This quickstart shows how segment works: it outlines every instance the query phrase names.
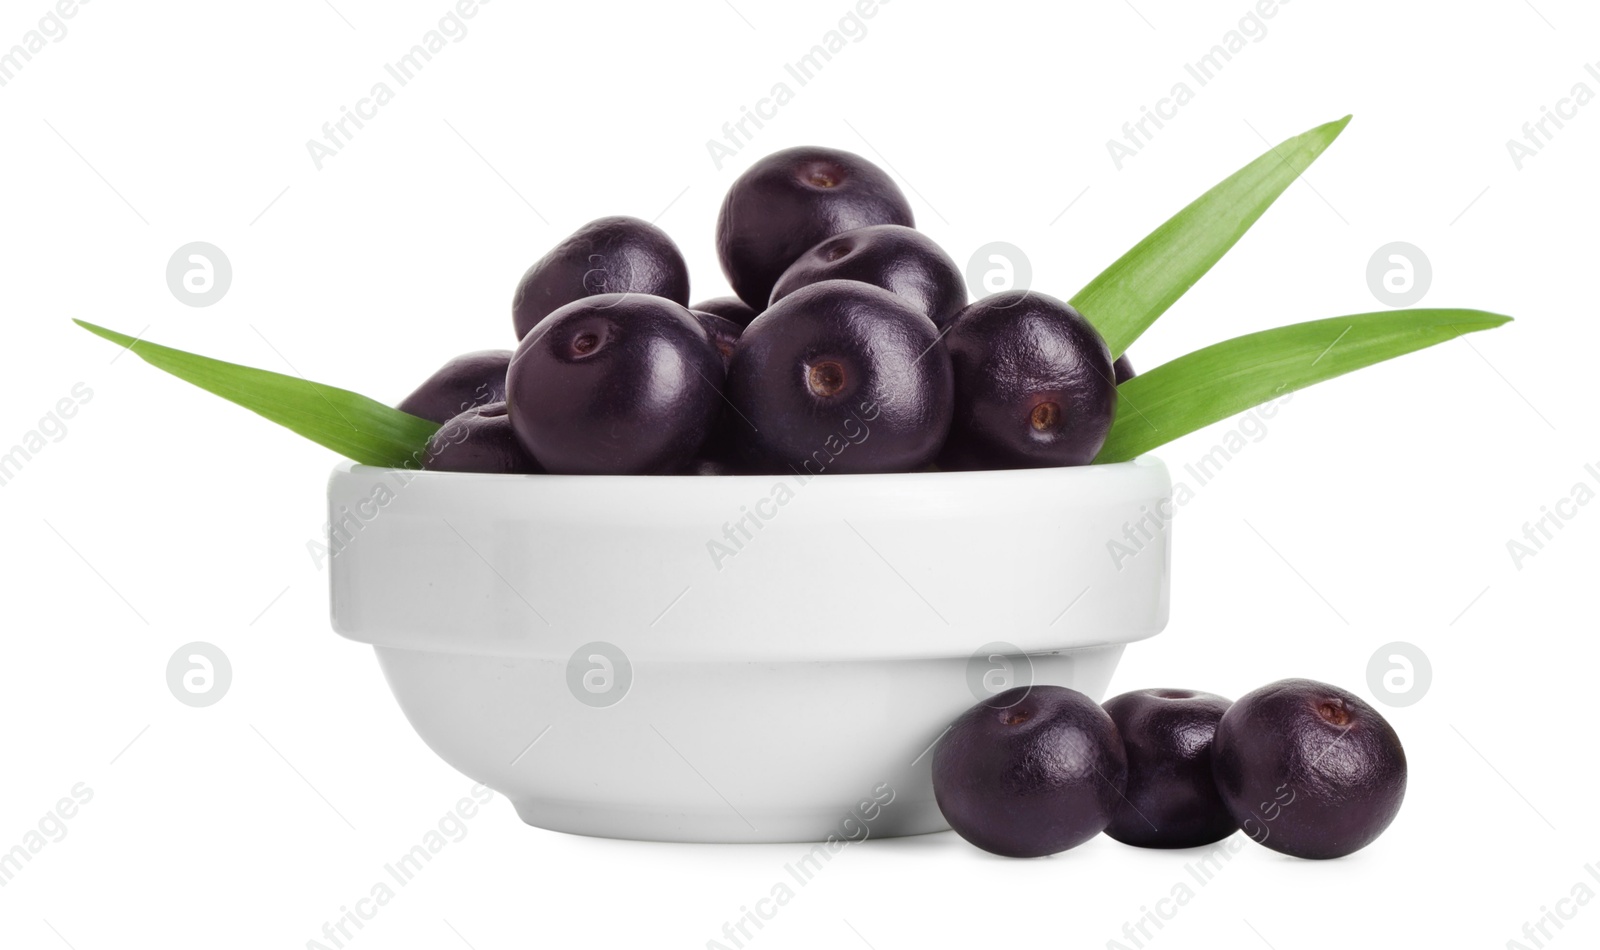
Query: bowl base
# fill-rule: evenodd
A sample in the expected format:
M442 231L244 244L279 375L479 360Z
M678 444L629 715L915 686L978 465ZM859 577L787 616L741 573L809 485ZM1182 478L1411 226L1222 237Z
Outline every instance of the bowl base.
M650 841L693 843L825 843L830 837L843 841L928 834L950 829L934 802L893 802L870 825L841 823L838 810L811 812L791 809L767 811L744 809L742 818L723 808L702 813L682 811L668 812L576 802L556 802L548 800L521 800L513 803L520 818L529 825L548 830L588 836Z
M432 653L379 646L377 655L405 714L423 741L459 771L505 796L529 825L573 834L639 840L716 843L852 841L933 833L948 827L936 806L931 771L937 741L949 723L974 703L997 656L910 658L847 662L713 663L639 662L623 700L596 708L574 698L565 660ZM1111 644L1007 659L1007 678L1069 686L1099 700L1124 648Z

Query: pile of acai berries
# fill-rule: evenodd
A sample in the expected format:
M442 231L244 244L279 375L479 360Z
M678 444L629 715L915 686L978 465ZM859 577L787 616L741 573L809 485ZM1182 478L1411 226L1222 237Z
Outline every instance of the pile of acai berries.
M746 473L843 474L1082 465L1093 461L1112 425L1119 382L1133 374L1082 315L1062 301L1024 289L994 294L969 305L963 273L942 249L917 230L904 194L882 170L854 154L832 149L800 146L760 159L733 183L719 212L716 241L721 267L737 295L690 304L685 259L665 232L637 218L607 216L582 227L526 270L512 300L518 348L468 353L449 362L398 407L442 425L426 447L425 469L491 473L613 474Z

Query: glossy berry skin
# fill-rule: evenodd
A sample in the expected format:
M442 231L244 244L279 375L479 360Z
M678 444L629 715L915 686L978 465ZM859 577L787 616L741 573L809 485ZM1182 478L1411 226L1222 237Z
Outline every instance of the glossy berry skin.
M689 298L688 268L677 246L662 230L636 217L612 216L593 220L569 236L528 269L519 282L513 301L513 318L518 339L523 338L533 326L556 309L583 298L605 293L632 293L660 296L685 306Z
M1117 396L1109 350L1095 329L1067 303L1032 291L1012 291L994 295L969 305L953 322L945 338L956 376L956 412L940 466L949 469L1000 469L1082 465L1091 462L1103 444L1115 414Z
M1326 859L1345 856L1370 844L1388 827L1400 808L1407 783L1407 761L1398 737L1387 721L1369 705L1345 690L1307 679L1285 679L1241 697L1220 720L1213 746L1213 774L1218 790L1236 822L1253 839L1271 849L1301 858Z
M402 411L442 424L470 408L505 400L506 376L512 354L510 350L486 350L467 353L451 359L396 406Z
M765 473L842 474L912 471L930 462L944 439L952 410L953 388L949 362L931 322L896 296L878 287L851 281L824 281L799 290L760 315L742 334L730 364L726 394L733 411L725 414L725 437L747 468Z
M722 268L736 294L758 312L767 305L774 285L786 269L806 251L831 235L858 228L882 224L914 225L914 216L904 195L886 172L851 152L806 145L779 151L757 161L736 180L725 197L716 226L717 248Z
M1109 715L1088 696L1060 686L1018 686L995 695L964 712L938 742L931 766L937 805L954 830L971 843L989 852L1010 857L1037 857L1068 850L1091 839L1107 827L1120 800L1128 769L1123 744Z
M447 422L428 440L423 466L426 470L496 474L534 474L541 471L538 465L523 448L514 433L506 402L497 402L467 410Z
M708 299L689 306L692 311L707 313L728 319L742 328L747 326L760 312L735 296Z
M735 456L735 438L739 432L727 417L731 414L725 402L711 434L701 448L697 462L690 462L695 474L734 474ZM711 313L690 309L721 356L725 372L731 363L732 353L745 327L729 319ZM734 298L727 298L735 300L741 308L745 306Z
M1145 689L1122 694L1103 703L1123 739L1128 761L1127 786L1105 834L1125 844L1150 848L1191 848L1213 843L1229 836L1239 828L1216 789L1212 775L1211 748L1217 725L1232 701L1213 694L1181 689Z
M878 286L897 294L942 329L967 303L965 277L952 259L930 238L911 228L898 225L878 225L845 232L826 239L801 255L782 275L772 290L771 303L775 303L802 287L827 279L855 280Z
M710 313L691 309L691 313L706 332L711 342L721 357L725 369L731 360L733 350L743 330L743 326L729 319Z
M669 474L684 468L704 442L723 403L719 393L724 377L722 360L698 321L686 308L663 298L634 294L609 294L586 298L555 311L530 332L515 353L508 376L508 398L512 423L521 444L547 471L556 474Z
M1134 369L1126 354L1116 358L1113 364L1114 378L1116 384L1120 386L1124 382L1135 377L1137 374Z
M714 458L703 457L691 461L688 466L678 474L684 475L705 476L723 476L740 474L725 463Z

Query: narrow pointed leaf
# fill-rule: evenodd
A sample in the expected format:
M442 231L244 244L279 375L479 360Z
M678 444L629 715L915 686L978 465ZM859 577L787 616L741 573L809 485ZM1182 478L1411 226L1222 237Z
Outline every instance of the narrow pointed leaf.
M1301 388L1472 332L1496 328L1512 318L1472 309L1420 309L1359 314L1286 326L1244 336L1210 346L1154 368L1120 385L1116 419L1095 463L1123 462L1200 428Z
M151 365L254 412L359 463L391 467L419 467L424 446L439 425L349 391L277 373L216 360L140 340L81 320L73 321L85 329L125 348Z
M1341 133L1351 119L1350 115L1290 139L1274 147L1200 197L1157 228L1082 289L1071 302L1101 333L1116 358L1223 257L1289 186Z

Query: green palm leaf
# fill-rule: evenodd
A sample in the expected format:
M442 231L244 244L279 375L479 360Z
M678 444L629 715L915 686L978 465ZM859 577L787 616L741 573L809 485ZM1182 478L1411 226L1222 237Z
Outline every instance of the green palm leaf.
M1254 333L1209 346L1149 370L1120 385L1117 415L1095 463L1123 462L1198 429L1295 390L1469 333L1504 325L1512 318L1471 309L1419 309L1361 314L1297 324Z
M1157 228L1082 289L1070 302L1100 331L1116 358L1219 261L1289 186L1338 137L1352 118L1348 116L1307 131L1273 148L1213 188Z
M86 330L124 347L155 367L250 410L354 461L375 466L419 468L426 441L440 426L355 393L300 378L216 360L144 341L80 320L73 321Z

